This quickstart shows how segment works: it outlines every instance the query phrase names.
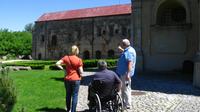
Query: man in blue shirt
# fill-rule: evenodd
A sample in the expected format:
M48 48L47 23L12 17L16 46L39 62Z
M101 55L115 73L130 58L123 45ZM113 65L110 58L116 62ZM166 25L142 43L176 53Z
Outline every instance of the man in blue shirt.
M132 108L131 105L132 100L131 99L131 78L134 74L135 70L136 58L136 52L134 48L130 46L130 41L128 39L124 39L122 40L122 44L123 52L121 54L117 64L117 68L116 71L120 78L121 78L122 82L122 87L121 91L122 95L122 99L124 103L124 105L127 109L131 109Z

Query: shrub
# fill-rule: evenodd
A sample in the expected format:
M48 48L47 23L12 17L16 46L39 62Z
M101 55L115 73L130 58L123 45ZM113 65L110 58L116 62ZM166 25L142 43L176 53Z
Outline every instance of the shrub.
M45 67L45 65L30 65L31 69L39 70L43 70Z
M16 95L15 86L14 88L12 80L8 77L8 69L3 69L5 68L0 67L0 111L2 112L6 112L11 110L14 105L14 104L16 101Z
M107 64L108 67L112 67L117 66L117 59L108 59L110 60L106 60Z
M61 70L54 64L52 65L50 65L49 68L51 70ZM64 68L67 66L63 65L61 66Z
M49 68L51 70L60 70L55 64L54 65L50 65Z
M97 64L98 60L83 60L83 62L84 68L95 67L97 67Z

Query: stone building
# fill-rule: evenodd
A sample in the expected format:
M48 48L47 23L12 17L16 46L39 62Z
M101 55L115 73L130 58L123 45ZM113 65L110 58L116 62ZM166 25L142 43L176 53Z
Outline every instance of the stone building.
M131 32L130 34L131 18L131 4L126 4L124 5L118 5L102 7L84 9L65 11L62 12L46 13L39 18L35 23L35 30L33 33L33 44L32 55L34 59L59 59L66 54L68 54L68 49L74 44L78 45L80 49L80 56L84 59L89 59L94 58L98 59L103 58L113 58L117 56L119 52L117 48L122 38L130 38Z
M144 71L177 71L184 70L192 74L193 72L193 84L198 87L200 87L200 18L200 0L132 0L132 14L131 11L131 5L120 5L94 8L60 12L54 13L47 13L40 17L36 23L36 29L33 35L33 57L36 59L58 59L67 53L67 49L73 44L77 44L81 49L81 55L83 59L92 58L103 58L114 57L118 55L118 52L116 48L122 38L129 38L137 53L137 62L136 69Z
M184 70L193 71L193 67L194 65L193 84L196 86L200 87L200 27L200 0L132 0L133 9L132 16L132 24L133 28L132 32L134 47L137 48L139 65L142 70L167 71L171 71L183 69Z

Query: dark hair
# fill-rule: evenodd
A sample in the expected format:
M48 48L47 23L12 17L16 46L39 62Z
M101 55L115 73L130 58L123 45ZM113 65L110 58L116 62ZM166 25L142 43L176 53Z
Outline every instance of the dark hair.
M107 62L104 60L99 60L97 64L98 68L101 69L106 69L107 67Z

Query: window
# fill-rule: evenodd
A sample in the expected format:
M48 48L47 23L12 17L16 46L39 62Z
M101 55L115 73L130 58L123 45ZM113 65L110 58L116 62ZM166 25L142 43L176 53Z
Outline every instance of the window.
M115 29L115 34L118 34L119 33L119 29Z
M44 40L45 42L44 35L41 35L41 41L43 44Z
M52 36L52 41L51 42L52 46L56 46L57 44L57 36L55 35Z
M106 35L106 31L104 29L103 31L103 35Z
M38 59L40 60L42 56L40 52L38 55Z
M99 51L96 51L96 59L101 59L101 51L97 50Z
M68 41L69 43L73 42L72 34L70 33L69 32L67 39L68 37Z
M115 53L114 50L109 50L108 53L108 58L114 58Z
M178 25L185 24L186 22L186 11L184 7L179 3L175 1L167 1L162 4L161 5L158 10L157 17L157 24L162 26L173 25Z
M111 36L111 38L114 34L114 27L115 26L111 25L109 27L109 36Z
M102 35L101 32L101 28L99 26L97 29L97 36L101 36Z
M127 28L126 27L122 27L122 34L123 36L127 36Z

